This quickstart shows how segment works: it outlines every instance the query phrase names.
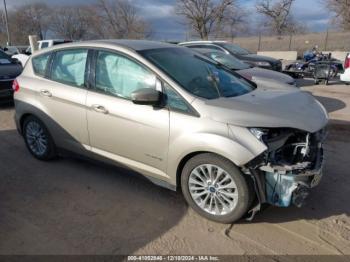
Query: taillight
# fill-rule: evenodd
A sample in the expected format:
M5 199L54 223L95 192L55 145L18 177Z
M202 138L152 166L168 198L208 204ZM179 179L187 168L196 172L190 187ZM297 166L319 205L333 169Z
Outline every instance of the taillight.
M350 54L348 54L345 60L344 68L346 68L344 69L350 68Z
M15 79L12 84L12 88L14 92L18 92L20 88L18 81Z

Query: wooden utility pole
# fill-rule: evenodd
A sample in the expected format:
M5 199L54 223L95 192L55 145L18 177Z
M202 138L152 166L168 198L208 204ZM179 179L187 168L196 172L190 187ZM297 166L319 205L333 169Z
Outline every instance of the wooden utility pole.
M327 28L325 40L324 51L327 51L329 33L329 29Z

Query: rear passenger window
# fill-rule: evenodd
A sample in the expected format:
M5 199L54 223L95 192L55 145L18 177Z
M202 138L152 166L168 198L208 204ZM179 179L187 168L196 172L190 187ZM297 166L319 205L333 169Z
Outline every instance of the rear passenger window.
M45 76L47 65L48 62L50 57L51 53L45 53L47 54L40 55L33 58L32 61L34 72L37 75L41 76Z
M80 87L84 86L86 64L87 60L88 50L84 49L74 49L61 51L56 52L52 66L51 77L52 80L66 84Z

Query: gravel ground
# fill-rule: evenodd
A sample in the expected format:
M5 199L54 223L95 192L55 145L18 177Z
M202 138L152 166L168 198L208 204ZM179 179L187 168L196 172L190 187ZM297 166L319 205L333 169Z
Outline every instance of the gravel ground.
M331 119L330 134L325 147L326 155L325 173L321 184L313 190L306 205L301 208L278 208L270 207L258 214L253 222L240 221L232 225L217 224L200 217L188 208L180 194L155 186L142 177L126 170L97 163L71 158L63 158L48 163L35 160L27 151L21 138L17 133L13 121L14 109L10 106L0 106L0 254L201 254L258 254L277 255L312 254L333 255L350 254L350 207L349 203L350 189L349 161L350 143L350 87L343 85L309 87L310 81L303 80L304 90L312 92L326 107L330 114Z

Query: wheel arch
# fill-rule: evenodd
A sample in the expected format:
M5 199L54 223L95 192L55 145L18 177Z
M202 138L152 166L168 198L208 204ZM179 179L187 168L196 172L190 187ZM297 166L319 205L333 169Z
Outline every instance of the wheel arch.
M178 187L179 177L186 162L193 157L202 153L211 153L227 159L235 165L235 166L240 167L247 163L261 153L262 148L260 148L254 152L247 146L227 137L215 134L197 133L188 137L179 137L176 141L172 141L169 147L168 162L167 174L169 175L169 183Z
M192 152L184 156L180 161L178 167L177 165L176 176L176 188L179 192L181 189L181 177L182 171L186 163L192 158L197 155L207 153L211 153L213 152L203 151L195 151L197 152ZM213 154L215 154L214 152Z
M23 135L23 127L25 120L26 119L31 116L35 117L39 119L41 119L37 117L37 116L31 113L26 113L24 114L20 117L19 122L20 133Z

